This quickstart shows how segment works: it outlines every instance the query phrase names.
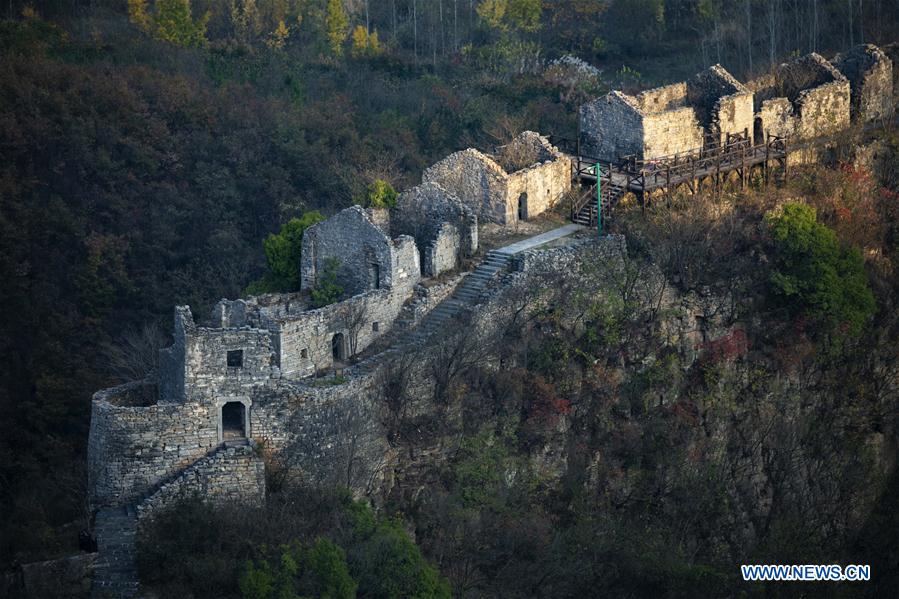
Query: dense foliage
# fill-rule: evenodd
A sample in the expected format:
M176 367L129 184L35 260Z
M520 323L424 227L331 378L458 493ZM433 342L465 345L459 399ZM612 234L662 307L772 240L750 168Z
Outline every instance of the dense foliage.
M242 597L246 599L288 599L296 597L344 597L447 599L451 596L447 581L424 558L399 520L376 516L366 504L354 501L344 492L316 489L291 488L269 497L265 509L214 509L198 500L187 500L155 518L141 538L141 577L164 597Z
M299 268L302 251L302 239L304 231L311 226L325 219L318 210L305 213L301 218L293 218L282 225L279 233L268 235L263 242L267 271L261 280L251 283L246 290L247 294L255 295L260 293L291 292L299 290L300 284Z
M635 88L675 80L717 61L744 79L795 53L836 51L858 41L894 42L899 14L897 1L550 0L387 1L291 0L52 0L36 3L12 0L0 9L10 19L0 22L0 296L7 316L0 323L0 566L73 553L78 529L87 526L84 462L91 394L104 386L152 373L155 352L169 331L172 305L189 303L200 320L216 300L251 292L295 290L301 233L319 218L356 202L383 208L419 179L421 170L457 148L501 145L524 128L574 137L577 105L613 86ZM219 512L195 505L160 520L143 552L145 579L165 596L230 596L277 593L383 596L448 596L450 584L457 594L514 597L733 594L739 560L815 563L824 551L845 561L874 563L880 575L867 592L888 596L897 588L895 473L881 481L873 466L895 436L896 343L899 169L881 185L865 170L846 164L839 169L797 169L787 194L759 191L716 201L675 202L663 210L618 211L615 224L634 254L616 278L591 269L576 287L548 279L532 300L546 307L496 340L508 371L484 370L465 344L448 348L446 363L436 365L438 416L415 421L404 412L401 393L391 402L398 454L428 455L414 440L439 439L453 450L444 463L419 465L424 480L399 479L385 512L402 514L404 524L327 493L292 489L258 512ZM674 342L670 322L681 313L658 299L672 293L720 300L703 318L731 317L719 338ZM318 306L334 302L344 293L326 271L313 299ZM636 292L648 280L651 264L665 275L653 293ZM844 326L854 335L836 345L827 333ZM771 495L757 495L758 480L778 481ZM786 203L798 196L817 212ZM427 561L403 528L411 527ZM897 140L885 135L892 157Z
M775 293L794 311L825 321L832 326L843 327L856 335L875 309L874 297L869 287L862 257L858 248L842 248L835 233L825 225L817 221L815 209L807 205L798 203L786 203L780 213L769 214L767 219L775 245L775 266L770 279Z

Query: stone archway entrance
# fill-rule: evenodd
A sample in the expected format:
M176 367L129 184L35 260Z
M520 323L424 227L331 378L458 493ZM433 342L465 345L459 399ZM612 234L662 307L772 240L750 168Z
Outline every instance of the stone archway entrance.
M250 414L250 398L234 397L232 398L223 398L218 401L218 434L219 442L238 440L249 438L250 432L249 420Z
M346 357L345 342L345 338L343 333L335 333L332 338L332 357L335 362L340 362L344 361Z
M528 197L526 192L520 194L518 200L518 220L523 221L527 220L528 215L527 204Z
M224 441L238 439L246 437L246 427L245 406L239 402L228 402L222 406L221 411L222 437Z

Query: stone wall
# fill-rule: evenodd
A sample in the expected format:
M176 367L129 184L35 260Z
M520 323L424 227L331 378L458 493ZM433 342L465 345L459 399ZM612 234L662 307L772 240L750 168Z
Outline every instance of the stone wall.
M516 154L536 156L537 162L509 173L492 157L473 149L456 152L426 170L422 176L423 183L436 183L460 199L482 219L503 224L515 223L519 218L519 200L526 203L525 218L533 217L552 207L555 202L571 188L571 161L550 144L547 139L534 132L525 131L509 144L499 150Z
M184 306L177 306L174 312L173 345L160 351L159 382L160 401L165 402L183 402L185 397L185 376L187 343L188 335L195 335L196 329L192 315L189 308Z
M347 296L352 296L373 289L390 287L392 283L392 269L393 261L391 241L381 228L372 222L365 210L358 206L352 206L332 217L307 229L304 233L302 242L301 275L301 290L314 289L330 258L339 260L338 281Z
M684 81L644 91L638 94L635 98L637 105L643 114L657 114L674 110L687 106L687 85Z
M325 307L270 321L268 325L275 333L277 340L277 360L282 378L294 379L313 375L320 371L331 368L334 363L332 343L336 334L343 334L343 351L347 359L362 351L377 339L389 331L411 293L404 288L400 289L384 289L371 291Z
M605 162L617 162L621 157L629 155L642 155L643 143L643 119L634 99L618 91L612 91L607 95L581 106L579 111L581 153Z
M797 126L792 104L785 96L762 101L758 115L760 126L755 137L756 143L764 143L767 135L785 138L792 136Z
M803 92L797 102L798 108L798 114L797 127L795 133L797 139L809 139L842 131L850 127L850 104L851 98L849 82L844 80L825 84Z
M590 236L560 247L540 250L528 250L515 255L513 259L513 267L516 272L530 273L537 272L572 272L575 267L584 260L585 255L589 255L593 260L613 262L626 252L626 242L623 235L607 235L600 238Z
M119 400L137 388L152 389L152 384L140 382L98 392L93 399L91 407L91 421L88 444L88 469L89 501L94 508L129 504L150 491L163 480L170 477L204 456L218 445L218 415L213 405L193 403L140 406L118 405Z
M220 329L198 327L195 333L187 337L185 369L185 401L208 402L222 396L242 396L251 394L254 387L264 384L278 373L274 370L275 356L271 331L248 327Z
M702 147L704 140L703 130L692 107L684 107L662 113L646 115L643 120L644 143L642 154L642 158L649 160L679 153L686 153Z
M426 276L435 277L444 272L452 270L458 266L461 253L461 237L456 226L450 223L444 222L439 228L435 237L425 249L422 262L422 270Z
M219 398L216 402L150 403L154 387L144 382L100 392L94 397L89 445L89 479L91 503L95 508L144 502L144 511L155 510L176 498L195 491L214 500L247 499L255 501L262 496L263 478L261 463L250 448L224 448L221 444ZM248 389L244 400L248 406L249 436L262 442L282 463L298 468L308 482L346 485L361 494L388 489L396 457L389 444L384 426L383 377L390 375L384 354L347 369L345 379L327 378L301 381L273 378ZM536 270L555 272L572 264L580 251L598 243L600 247L621 248L621 239L609 238L597 242L590 238L569 247L523 253L516 261L522 286L533 284L527 277ZM488 296L472 326L486 339L495 334L502 323L493 318L509 308L503 295ZM426 398L431 391L426 347L411 358L415 393ZM422 303L426 313L444 299L463 277L456 277L444 285L433 286Z
M438 184L432 182L422 184L400 194L391 219L392 234L405 234L414 238L421 257L421 273L428 278L458 266L462 258L472 255L478 248L477 214L456 196Z
M508 179L506 213L506 223L518 221L519 211L519 202L523 202L523 215L525 220L538 215L552 208L558 200L571 190L572 182L572 170L570 158L560 156L510 174Z
M893 108L893 63L882 50L870 44L858 45L847 52L839 54L833 61L834 66L849 80L852 94L851 111L853 120L864 122L876 121L891 116Z
M758 107L759 126L756 132L756 139L765 140L768 134L791 138L795 141L810 139L848 128L850 121L850 82L831 64L818 54L812 53L779 66L772 75L754 82L755 96ZM789 110L783 100L790 103Z
M171 481L164 484L137 505L138 518L143 519L185 498L196 496L213 504L240 503L250 505L261 505L265 499L265 466L255 446L249 444L240 446L223 446L213 453L192 464Z
M694 107L698 119L706 132L720 144L726 143L727 134L739 134L748 133L753 130L753 94L729 73L719 65L715 65L698 74L687 83L687 93L689 104Z
M506 184L507 174L494 160L477 150L470 148L450 155L424 171L422 178L422 183L436 183L459 198L467 205L482 219L504 224L506 213Z
M728 133L735 134L753 130L753 94L717 64L699 74L689 82L681 82L642 92L633 98L617 91L583 106L580 111L581 148L583 153L605 161L616 162L625 156L632 155L648 160L694 151L705 145L707 134L721 142L725 140Z

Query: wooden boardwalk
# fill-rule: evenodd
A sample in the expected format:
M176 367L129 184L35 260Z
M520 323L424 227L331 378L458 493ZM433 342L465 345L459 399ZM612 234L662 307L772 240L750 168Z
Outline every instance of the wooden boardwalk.
M711 184L717 193L731 174L736 171L742 187L746 185L753 168L761 166L764 180L767 184L773 167L785 174L787 170L787 145L784 139L771 136L764 143L752 144L746 132L740 135L728 135L725 144L708 146L688 152L646 160L639 159L635 156L624 157L616 163L606 162L576 152L571 156L575 169L574 177L586 190L571 203L571 218L576 223L588 226L596 226L598 218L596 183L600 181L603 219L609 218L616 204L627 193L633 193L642 206L654 194L669 196L685 186L692 195L701 192L704 186ZM571 149L572 143L556 139L562 149Z

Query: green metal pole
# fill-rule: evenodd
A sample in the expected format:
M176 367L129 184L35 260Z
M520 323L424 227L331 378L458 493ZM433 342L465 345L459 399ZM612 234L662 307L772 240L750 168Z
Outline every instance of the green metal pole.
M601 189L600 164L597 162L595 166L597 197L597 223L598 235L602 237L603 219L602 210Z

